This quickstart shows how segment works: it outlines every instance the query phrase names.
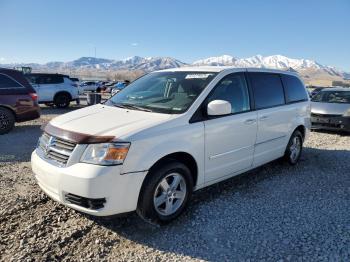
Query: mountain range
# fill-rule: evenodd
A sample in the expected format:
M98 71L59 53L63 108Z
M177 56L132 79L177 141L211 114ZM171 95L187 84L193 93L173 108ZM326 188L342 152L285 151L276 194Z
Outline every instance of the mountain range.
M257 55L247 58L240 58L228 55L221 55L223 56L211 57L199 60L192 63L186 63L174 58L168 57L145 57L135 56L120 60L90 57L84 57L68 62L50 62L43 64L32 63L28 64L13 64L1 65L6 67L21 66L31 66L34 71L55 71L60 72L70 70L78 71L85 70L95 70L99 71L110 70L140 70L146 72L157 70L187 66L222 66L245 67L274 68L284 70L295 70L305 78L316 76L321 77L327 77L334 80L341 80L350 79L350 73L344 71L331 66L323 65L315 61L306 59L295 59L280 55L265 56Z

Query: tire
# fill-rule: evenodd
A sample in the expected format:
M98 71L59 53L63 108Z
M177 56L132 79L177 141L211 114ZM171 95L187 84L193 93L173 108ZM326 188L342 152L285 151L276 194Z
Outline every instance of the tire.
M9 110L5 108L1 108L0 106L0 135L6 134L7 133L12 130L15 124L15 117L13 113Z
M141 218L152 224L164 225L170 222L182 214L186 207L192 195L193 187L193 180L189 168L182 163L173 161L174 162L168 162L160 166L149 174L144 181L140 194L137 209L136 211ZM165 187L169 187L166 191ZM155 204L158 200L159 204Z
M70 100L71 100L69 95L65 93L60 93L56 95L54 99L54 105L55 103L56 107L61 108L67 108L69 106L70 102Z
M285 153L284 158L286 162L287 162L291 165L293 165L297 164L297 163L300 158L302 152L303 144L303 137L300 131L296 130L297 131L294 131L288 143Z

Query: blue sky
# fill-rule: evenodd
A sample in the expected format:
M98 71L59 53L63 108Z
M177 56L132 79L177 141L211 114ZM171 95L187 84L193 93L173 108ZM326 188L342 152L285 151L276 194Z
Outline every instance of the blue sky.
M191 62L197 59L225 54L241 57L248 57L258 54L267 55L280 54L295 58L305 58L315 60L323 64L335 66L350 71L350 0L306 1L299 0L231 1L218 0L214 1L181 1L136 1L132 0L126 1L73 1L61 0L57 1L31 0L24 1L14 0L0 0L0 63L19 62L69 61L84 56L94 56L95 46L98 57L120 59L135 55L146 56L171 56L186 62Z

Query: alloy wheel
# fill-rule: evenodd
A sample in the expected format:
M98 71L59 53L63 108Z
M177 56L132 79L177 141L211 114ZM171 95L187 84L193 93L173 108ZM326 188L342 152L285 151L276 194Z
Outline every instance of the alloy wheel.
M292 142L290 146L290 159L294 162L296 162L299 157L301 150L301 138L299 136L295 136L292 141Z
M8 126L10 122L10 120L6 114L2 113L0 113L0 129L6 129Z
M187 191L186 186L186 182L182 175L178 173L171 173L165 177L159 182L157 186L154 194L153 201L155 209L160 215L167 216L174 214L182 205L186 197Z

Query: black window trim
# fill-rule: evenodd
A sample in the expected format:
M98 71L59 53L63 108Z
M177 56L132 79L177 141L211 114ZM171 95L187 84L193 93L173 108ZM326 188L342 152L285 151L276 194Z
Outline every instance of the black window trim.
M286 101L286 95L284 87L281 76L280 76L281 74L280 73L270 72L264 72L254 71L251 71L247 72L247 77L249 81L249 85L252 86L251 79L249 75L251 73L258 73L272 75L277 75L279 77L282 87L283 92L284 102L285 103L281 104L270 106L260 108L256 108L255 103L255 97L253 97L254 99L254 110L256 111L263 110L267 109L272 108L283 106L287 104ZM254 95L253 89L252 91L253 95ZM252 87L251 88L252 90Z
M1 90L12 89L26 89L26 87L24 86L12 77L4 73L0 73L0 75L2 75L9 78L10 79L15 82L19 85L21 86L15 87L10 87L0 88Z
M255 111L255 106L253 93L249 82L248 81L246 71L241 71L239 72L235 72L229 73L222 77L212 89L191 117L189 121L190 124L193 123L201 122L219 118L242 114L250 112ZM242 111L240 112L227 114L225 115L211 116L207 115L207 110L206 110L209 98L218 86L221 81L227 77L228 77L235 74L240 74L244 77L248 91L249 100L250 108L249 110ZM200 114L199 116L197 115Z
M298 100L292 101L288 101L286 93L286 87L283 82L282 75L295 77L296 78L300 81L301 81L299 78L293 75L287 74L280 74L279 73L280 77L284 91L285 99L285 103L286 105L298 103L305 102L309 101L308 96L308 94L306 93L306 97L307 98ZM303 84L304 88L305 92L306 92L308 91L305 90L305 86ZM302 82L300 83L304 84Z
M195 112L190 119L189 123L201 122L213 119L224 117L241 114L256 111L279 107L291 104L305 102L309 101L308 98L302 100L287 102L287 98L286 93L285 86L282 79L282 73L271 72L249 71L233 72L226 75L222 77L209 93ZM250 110L224 115L216 116L207 116L206 110L207 100L217 87L220 81L233 74L244 74L245 79L248 90L250 103ZM255 103L255 96L252 87L251 79L249 75L251 73L259 73L271 75L276 75L279 77L283 91L284 103L272 106L265 107L257 109ZM288 73L283 75L289 75Z
M50 73L31 73L26 76L30 77L34 77L35 79L35 83L32 84L39 85L50 85L63 84L64 82L64 78L66 77L70 78L67 75ZM62 82L54 83L40 83L42 84L37 83L38 79L42 78L40 77L62 77ZM27 80L31 83L33 83L29 81L30 80Z

